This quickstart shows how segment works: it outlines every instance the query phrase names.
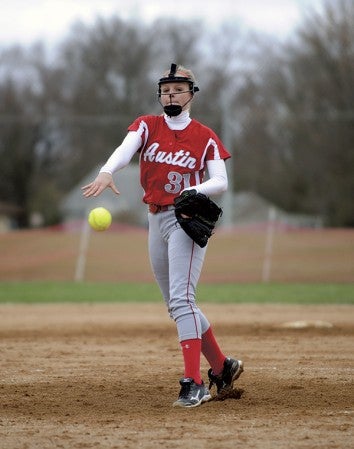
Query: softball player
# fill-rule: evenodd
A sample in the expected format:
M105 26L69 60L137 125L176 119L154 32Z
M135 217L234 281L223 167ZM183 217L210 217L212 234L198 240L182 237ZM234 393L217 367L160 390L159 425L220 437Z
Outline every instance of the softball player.
M147 204L149 228L148 244L150 260L153 272L161 291L170 315L175 320L184 362L184 376L180 381L180 391L178 399L173 405L184 407L195 407L211 399L209 390L202 380L200 369L200 358L202 353L210 365L208 373L211 388L215 383L218 396L233 388L233 383L243 371L242 361L226 357L217 343L210 323L196 304L195 294L207 247L202 248L191 240L177 223L173 206L173 199L187 189L193 189L208 196L220 194L227 189L227 175L224 161L231 156L212 130L190 117L190 109L195 93L200 90L195 84L195 78L192 71L172 63L170 70L165 73L158 83L158 99L165 112L160 116L149 115L138 117L128 128L129 132L121 144L113 153L102 168L94 181L82 188L84 197L98 196L105 188L111 188L117 195L119 192L113 180L112 175L127 165L137 151L140 157L140 179L144 192L143 201ZM209 180L203 180L206 168L209 176Z

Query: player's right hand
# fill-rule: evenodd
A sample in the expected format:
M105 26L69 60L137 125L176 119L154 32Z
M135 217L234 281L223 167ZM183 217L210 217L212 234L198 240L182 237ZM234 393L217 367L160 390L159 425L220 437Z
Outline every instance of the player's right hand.
M108 173L100 173L93 182L86 185L81 188L83 192L83 196L87 198L90 197L96 197L102 193L106 188L111 188L113 192L119 195L120 193L114 183L112 175Z

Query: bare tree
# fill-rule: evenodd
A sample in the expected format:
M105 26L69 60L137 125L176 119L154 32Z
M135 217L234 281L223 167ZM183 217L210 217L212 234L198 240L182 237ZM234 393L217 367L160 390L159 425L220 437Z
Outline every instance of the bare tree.
M324 215L332 225L354 225L354 211L352 205L354 194L354 158L352 144L354 140L354 93L352 87L354 83L354 3L348 0L340 0L334 5L330 2L324 2L323 11L310 14L299 30L295 41L287 48L278 96L284 107L284 124L290 130L287 149L294 172L294 190L297 194L298 208L302 207Z
M262 54L258 53L258 60L263 70L250 75L240 92L238 101L241 108L242 131L238 143L241 149L239 164L236 168L241 186L250 188L264 195L289 211L319 214L326 218L329 225L354 225L354 211L351 200L354 196L354 156L352 146L354 139L354 95L352 87L354 83L354 3L349 0L340 0L334 4L325 1L321 11L310 11L291 40L270 50L265 48L263 43L258 46L258 52L263 48Z
M0 195L2 200L13 203L21 208L21 212L18 217L18 227L28 227L31 213L36 206L37 194L46 197L48 183L53 183L52 174L48 168L54 166L52 159L54 156L52 151L53 143L47 132L47 115L51 104L50 92L45 84L51 70L46 66L43 46L37 45L27 50L15 47L3 51L0 56L2 71L2 77L0 81L0 156L2 161L1 166ZM43 212L49 222L58 220L57 212L50 206L54 203L48 200L48 205ZM53 184L52 195L55 189Z
M93 26L86 26L79 23L75 24L70 34L59 51L59 64L66 69L61 89L65 114L61 119L68 140L66 144L70 155L67 160L67 174L66 185L76 183L87 171L103 161L122 138L126 131L127 126L133 118L133 114L146 112L146 97L144 93L150 61L150 49L145 37L144 26L126 22L114 17L109 20L98 19Z
M128 124L139 114L160 113L156 92L156 81L173 61L194 68L201 91L193 105L193 115L214 128L225 140L233 155L234 189L255 191L290 211L324 214L332 225L354 225L353 192L354 90L354 3L349 0L339 0L335 4L325 1L322 11L308 13L292 40L283 44L261 35L252 34L235 23L225 23L223 27L214 31L208 30L198 21L157 21L150 25L123 21L117 17L97 20L92 26L76 23L50 59L42 45L28 49L12 48L0 51L0 155L1 159L0 199L13 202L24 209L19 226L27 226L31 212L38 210L44 213L46 224L58 221L57 205L61 197L90 170L104 161L125 135Z

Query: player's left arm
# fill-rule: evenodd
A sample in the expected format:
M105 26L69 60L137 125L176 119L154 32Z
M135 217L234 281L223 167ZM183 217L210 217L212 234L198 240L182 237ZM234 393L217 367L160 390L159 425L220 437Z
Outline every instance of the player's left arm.
M226 191L228 186L228 180L225 162L222 158L217 160L208 160L206 163L208 171L209 179L202 183L196 186L192 186L185 190L195 189L198 193L202 193L207 196L219 195Z

